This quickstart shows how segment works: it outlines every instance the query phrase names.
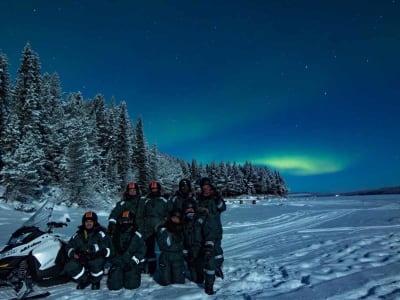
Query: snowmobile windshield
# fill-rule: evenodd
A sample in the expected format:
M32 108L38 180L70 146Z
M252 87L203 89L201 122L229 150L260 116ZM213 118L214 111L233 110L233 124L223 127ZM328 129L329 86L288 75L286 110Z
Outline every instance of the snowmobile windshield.
M24 223L22 227L36 227L43 231L47 231L47 224L50 220L52 216L55 203L55 201L49 200L48 200Z

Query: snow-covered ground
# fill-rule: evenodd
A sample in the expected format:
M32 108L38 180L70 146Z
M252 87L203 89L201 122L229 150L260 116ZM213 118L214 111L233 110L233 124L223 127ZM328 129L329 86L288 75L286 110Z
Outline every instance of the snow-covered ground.
M76 283L71 283L50 287L51 294L47 299L138 299L339 299L400 299L400 195L382 196L322 197L290 197L286 200L278 199L257 199L254 205L252 199L237 200L227 199L228 210L223 214L225 263L224 262L225 280L217 279L215 285L216 293L213 297L205 295L202 287L188 281L184 285L160 286L149 276L142 276L142 286L136 290L108 291L104 277L100 291L84 290L75 290ZM6 204L0 204L0 243L4 244L12 231L31 215L11 210ZM56 230L67 239L74 233L84 211L77 208L67 208L60 206L55 209L56 218L61 218L67 213L71 218L70 227ZM107 224L108 211L99 211L100 222Z

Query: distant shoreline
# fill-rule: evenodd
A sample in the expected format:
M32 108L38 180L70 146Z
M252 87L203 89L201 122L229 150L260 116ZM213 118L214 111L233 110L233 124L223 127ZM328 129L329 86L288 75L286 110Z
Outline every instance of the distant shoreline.
M365 190L356 191L350 192L336 193L332 193L310 192L305 192L291 193L287 196L297 197L295 196L306 196L304 195L311 196L334 196L338 195L343 196L347 196L368 195L381 195L396 194L400 194L400 186L397 186L393 187L386 187L377 189Z

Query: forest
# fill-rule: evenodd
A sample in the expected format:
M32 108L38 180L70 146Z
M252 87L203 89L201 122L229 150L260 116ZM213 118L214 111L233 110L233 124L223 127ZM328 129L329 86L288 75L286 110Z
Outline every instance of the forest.
M209 177L224 196L233 196L243 194L261 194L286 195L288 191L284 180L278 171L246 162L242 165L232 162L214 162L209 163L197 162L195 158L189 162L158 151L156 144L149 145L144 133L144 122L139 114L135 122L130 118L125 100L119 103L113 98L107 101L101 93L90 99L85 99L80 92L71 92L64 99L60 79L57 73L51 74L41 73L40 57L27 42L22 52L21 61L14 84L12 80L6 54L0 52L0 185L4 191L1 197L7 201L18 201L22 203L31 203L40 198L43 192L54 186L62 189L65 203L86 206L99 205L91 199L104 199L104 203L108 203L120 194L128 182L133 181L138 183L144 195L147 191L148 184L153 180L159 181L167 195L173 193L177 188L179 180L185 178L190 179L194 187L201 177Z

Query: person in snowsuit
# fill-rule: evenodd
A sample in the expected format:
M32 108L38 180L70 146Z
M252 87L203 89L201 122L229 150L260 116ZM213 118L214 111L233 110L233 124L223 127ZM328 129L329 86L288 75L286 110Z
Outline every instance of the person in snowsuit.
M221 245L223 234L223 230L221 220L221 213L226 210L226 204L220 193L216 190L209 178L205 177L200 179L200 185L201 191L197 198L199 206L207 209L208 213L208 218L211 225L215 233L214 249L216 269L215 270L217 277L224 278L224 275L222 269L222 265L224 260L223 251Z
M139 231L143 236L146 242L146 249L145 262L142 266L143 272L153 275L157 269L157 265L155 249L156 243L156 238L155 227L161 222L166 220L168 212L170 211L170 202L162 196L162 191L161 184L155 181L152 181L149 186L149 194L145 198L140 201L138 212L137 220Z
M121 216L123 211L130 211L136 217L141 197L140 187L134 182L130 182L127 186L122 198L122 200L118 202L112 210L109 216L108 221L109 219L108 230L111 235L112 235L116 227L118 218Z
M118 219L117 225L112 238L112 251L111 268L108 275L107 285L110 290L118 290L123 288L130 289L135 289L139 287L141 283L141 274L140 263L144 260L144 256L146 251L146 246L141 234L137 230L137 226L135 221L135 217L131 211L128 210L123 212Z
M183 235L182 216L180 210L172 210L167 221L165 221L159 224L156 229L156 238L161 252L159 258L159 283L164 286L176 283L181 284L185 283L185 268L183 254L183 246L184 240Z
M68 257L69 258L64 268L65 273L74 280L78 282L77 289L85 289L91 282L92 286L92 289L96 290L100 288L100 283L103 273L103 269L106 258L110 257L111 251L111 241L105 230L98 222L98 218L95 212L89 211L82 216L82 225L79 226L77 231L71 238L67 244L66 249Z
M184 243L184 257L188 267L191 281L200 284L204 282L205 284L205 292L210 295L215 294L213 289L215 278L215 257L214 250L215 230L209 225L207 208L198 208L198 204L194 199L189 199L184 202L182 206L184 217L183 221Z
M182 205L185 200L190 199L194 199L195 196L192 190L191 181L187 179L183 179L179 181L179 187L178 189L172 197L171 200L172 209L178 210L182 211Z

